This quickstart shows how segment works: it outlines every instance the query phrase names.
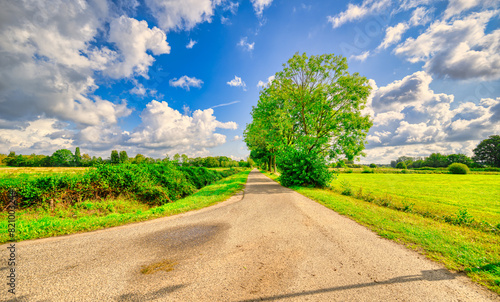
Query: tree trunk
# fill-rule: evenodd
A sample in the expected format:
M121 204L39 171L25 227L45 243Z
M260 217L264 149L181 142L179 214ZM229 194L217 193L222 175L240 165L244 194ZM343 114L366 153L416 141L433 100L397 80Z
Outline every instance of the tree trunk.
M266 169L270 172L272 172L272 167L271 169L272 165L272 156L270 156L268 163L268 169Z
M273 155L273 159L274 169L274 173L278 172L277 171L276 164L276 155Z

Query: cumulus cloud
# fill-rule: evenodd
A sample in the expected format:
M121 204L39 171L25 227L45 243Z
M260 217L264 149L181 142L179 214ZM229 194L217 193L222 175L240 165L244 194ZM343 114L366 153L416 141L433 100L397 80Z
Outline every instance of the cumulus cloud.
M255 42L251 43L248 42L248 38L246 37L242 38L241 38L237 45L241 47L246 50L251 52L254 48Z
M429 145L449 143L456 143L474 141L485 138L491 133L500 130L500 119L494 117L500 110L500 98L494 99L483 99L478 103L468 102L460 104L453 109L451 105L454 101L454 96L435 92L429 88L433 78L422 70L381 88L372 84L374 88L368 102L374 124L369 133L368 142L368 149L375 149L380 150L385 147L398 147L393 150L403 150L401 146L410 145ZM450 149L443 153L452 153ZM396 154L392 158L400 156Z
M39 118L24 125L13 129L0 129L0 153L7 153L10 151L14 151L19 154L42 153L52 153L58 149L65 148L69 148L72 146L74 133L73 131L64 130L66 125L53 118Z
M384 39L383 41L378 48L382 48L385 49L391 45L397 43L401 40L402 36L408 29L409 28L408 24L404 23L398 23L398 24L392 27L388 27L386 30L386 34Z
M475 7L480 6L484 9L491 8L498 8L499 4L498 1L492 0L450 0L446 9L444 13L444 19L448 19L455 16L467 11Z
M363 62L367 59L370 54L370 51L366 51L364 52L359 55L354 55L350 56L350 59L352 59Z
M187 49L192 49L197 42L197 41L190 40L188 44L186 46Z
M271 5L271 4L273 0L251 0L252 4L256 14L258 17L262 17L264 9Z
M272 76L268 77L267 82L259 81L257 85L257 87L264 87L271 84L275 77L273 74Z
M219 0L185 0L181 1L175 0L145 0L146 4L162 29L166 31L175 30L190 30L199 23L206 22L211 22L211 19L214 13L214 8L222 2Z
M190 89L190 87L194 87L201 88L203 81L194 77L189 77L185 75L178 79L176 78L170 80L169 82L170 86L175 87L179 87L187 90L188 92Z
M339 27L346 23L361 19L366 16L374 14L382 11L387 8L391 5L391 0L383 0L379 1L375 0L364 0L361 5L357 5L350 3L348 5L347 10L335 16L328 16L328 22L332 23L333 28Z
M147 77L148 70L154 61L153 57L146 52L150 51L155 55L167 54L170 53L170 47L166 41L166 36L164 32L156 27L150 29L146 21L140 21L122 15L121 17L113 20L110 24L109 38L108 40L116 45L121 55L118 57L118 61L110 65L104 72L114 78L118 78L129 77L135 73L142 76Z
M154 61L153 55L169 53L170 49L164 32L157 28L150 29L145 21L140 21L124 16L115 18L108 8L108 1L95 0L87 2L55 1L50 4L35 2L12 1L5 4L0 13L0 49L3 54L0 59L0 119L35 121L38 115L76 123L78 127L95 126L103 123L114 124L121 118L129 115L131 111L125 102L118 103L105 100L92 94L98 88L95 78L100 75L116 79L126 77L142 76L147 77L148 69ZM106 46L94 43L100 35L107 42ZM139 86L130 93L144 94L144 88ZM123 4L133 10L135 3Z
M198 152L203 152L206 148L210 148L218 146L226 142L226 136L215 132L217 128L222 129L237 129L237 124L234 122L228 122L224 123L217 120L213 113L213 109L199 110L194 111L191 116L182 114L178 111L170 108L166 102L159 102L154 100L149 103L141 114L142 123L130 136L126 143L133 144L146 149L179 150L187 154Z
M235 78L228 82L226 83L230 86L235 87L241 87L245 90L246 90L246 86L245 82L240 78L241 77L235 76Z
M434 23L422 34L415 39L409 38L395 49L396 54L406 56L407 60L413 63L420 62L425 62L425 70L440 77L456 79L500 79L500 29L495 30L488 34L484 34L486 26L493 16L497 15L499 11L483 11L485 12L474 13L464 18L451 21L438 21Z

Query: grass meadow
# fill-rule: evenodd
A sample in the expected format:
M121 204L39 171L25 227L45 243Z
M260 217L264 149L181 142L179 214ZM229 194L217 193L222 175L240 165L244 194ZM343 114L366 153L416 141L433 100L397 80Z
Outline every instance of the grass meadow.
M341 173L332 183L332 187L338 192L342 192L345 186L350 186L353 195L371 195L375 198L387 197L395 203L405 204L412 207L411 211L434 217L452 217L465 209L477 222L484 221L494 226L500 224L500 175L476 174L459 175L449 174L397 174Z
M294 187L295 191L316 201L342 215L346 216L371 229L382 237L398 242L424 255L428 258L441 263L449 269L467 274L472 280L487 287L500 295L500 234L476 229L466 225L459 225L447 222L442 219L435 219L440 215L451 215L457 210L468 208L476 219L486 219L498 223L500 203L499 197L500 175L459 175L437 174L373 174L349 173L340 175L332 183L333 189ZM342 195L347 180L352 191L352 196ZM414 205L407 209L398 206L390 207L388 202ZM426 216L418 213L418 209L432 213ZM278 175L264 173L277 181ZM358 198L361 187L365 198ZM374 198L366 198L367 194L372 196Z

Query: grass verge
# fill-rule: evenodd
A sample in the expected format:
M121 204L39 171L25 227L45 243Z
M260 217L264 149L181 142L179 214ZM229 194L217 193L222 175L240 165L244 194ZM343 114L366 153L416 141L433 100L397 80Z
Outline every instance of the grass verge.
M16 240L20 241L90 231L136 222L148 220L165 216L169 216L209 206L225 200L239 191L242 190L250 172L248 169L218 181L201 189L188 197L156 207L150 207L133 199L127 198L119 198L96 201L84 201L73 205L57 204L52 209L47 206L16 211ZM7 213L0 213L0 243L6 243L9 239L7 231Z
M294 190L303 195L312 199L342 215L346 216L371 229L382 237L393 240L421 253L430 259L442 263L449 269L465 273L474 281L485 286L500 295L500 236L460 226L452 225L410 213L401 212L323 189L295 187ZM278 180L276 175L265 174L274 180Z

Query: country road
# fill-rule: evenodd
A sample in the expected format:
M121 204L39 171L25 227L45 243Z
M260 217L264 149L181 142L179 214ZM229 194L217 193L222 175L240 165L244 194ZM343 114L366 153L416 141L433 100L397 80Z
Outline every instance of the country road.
M2 301L500 301L500 297L473 283L463 275L450 272L420 255L393 242L381 238L369 230L307 198L274 182L255 169L250 173L244 193L209 208L165 218L89 233L16 243L18 262L17 299L8 293L4 275L7 275L5 258L7 244L1 247L2 282L0 297Z

